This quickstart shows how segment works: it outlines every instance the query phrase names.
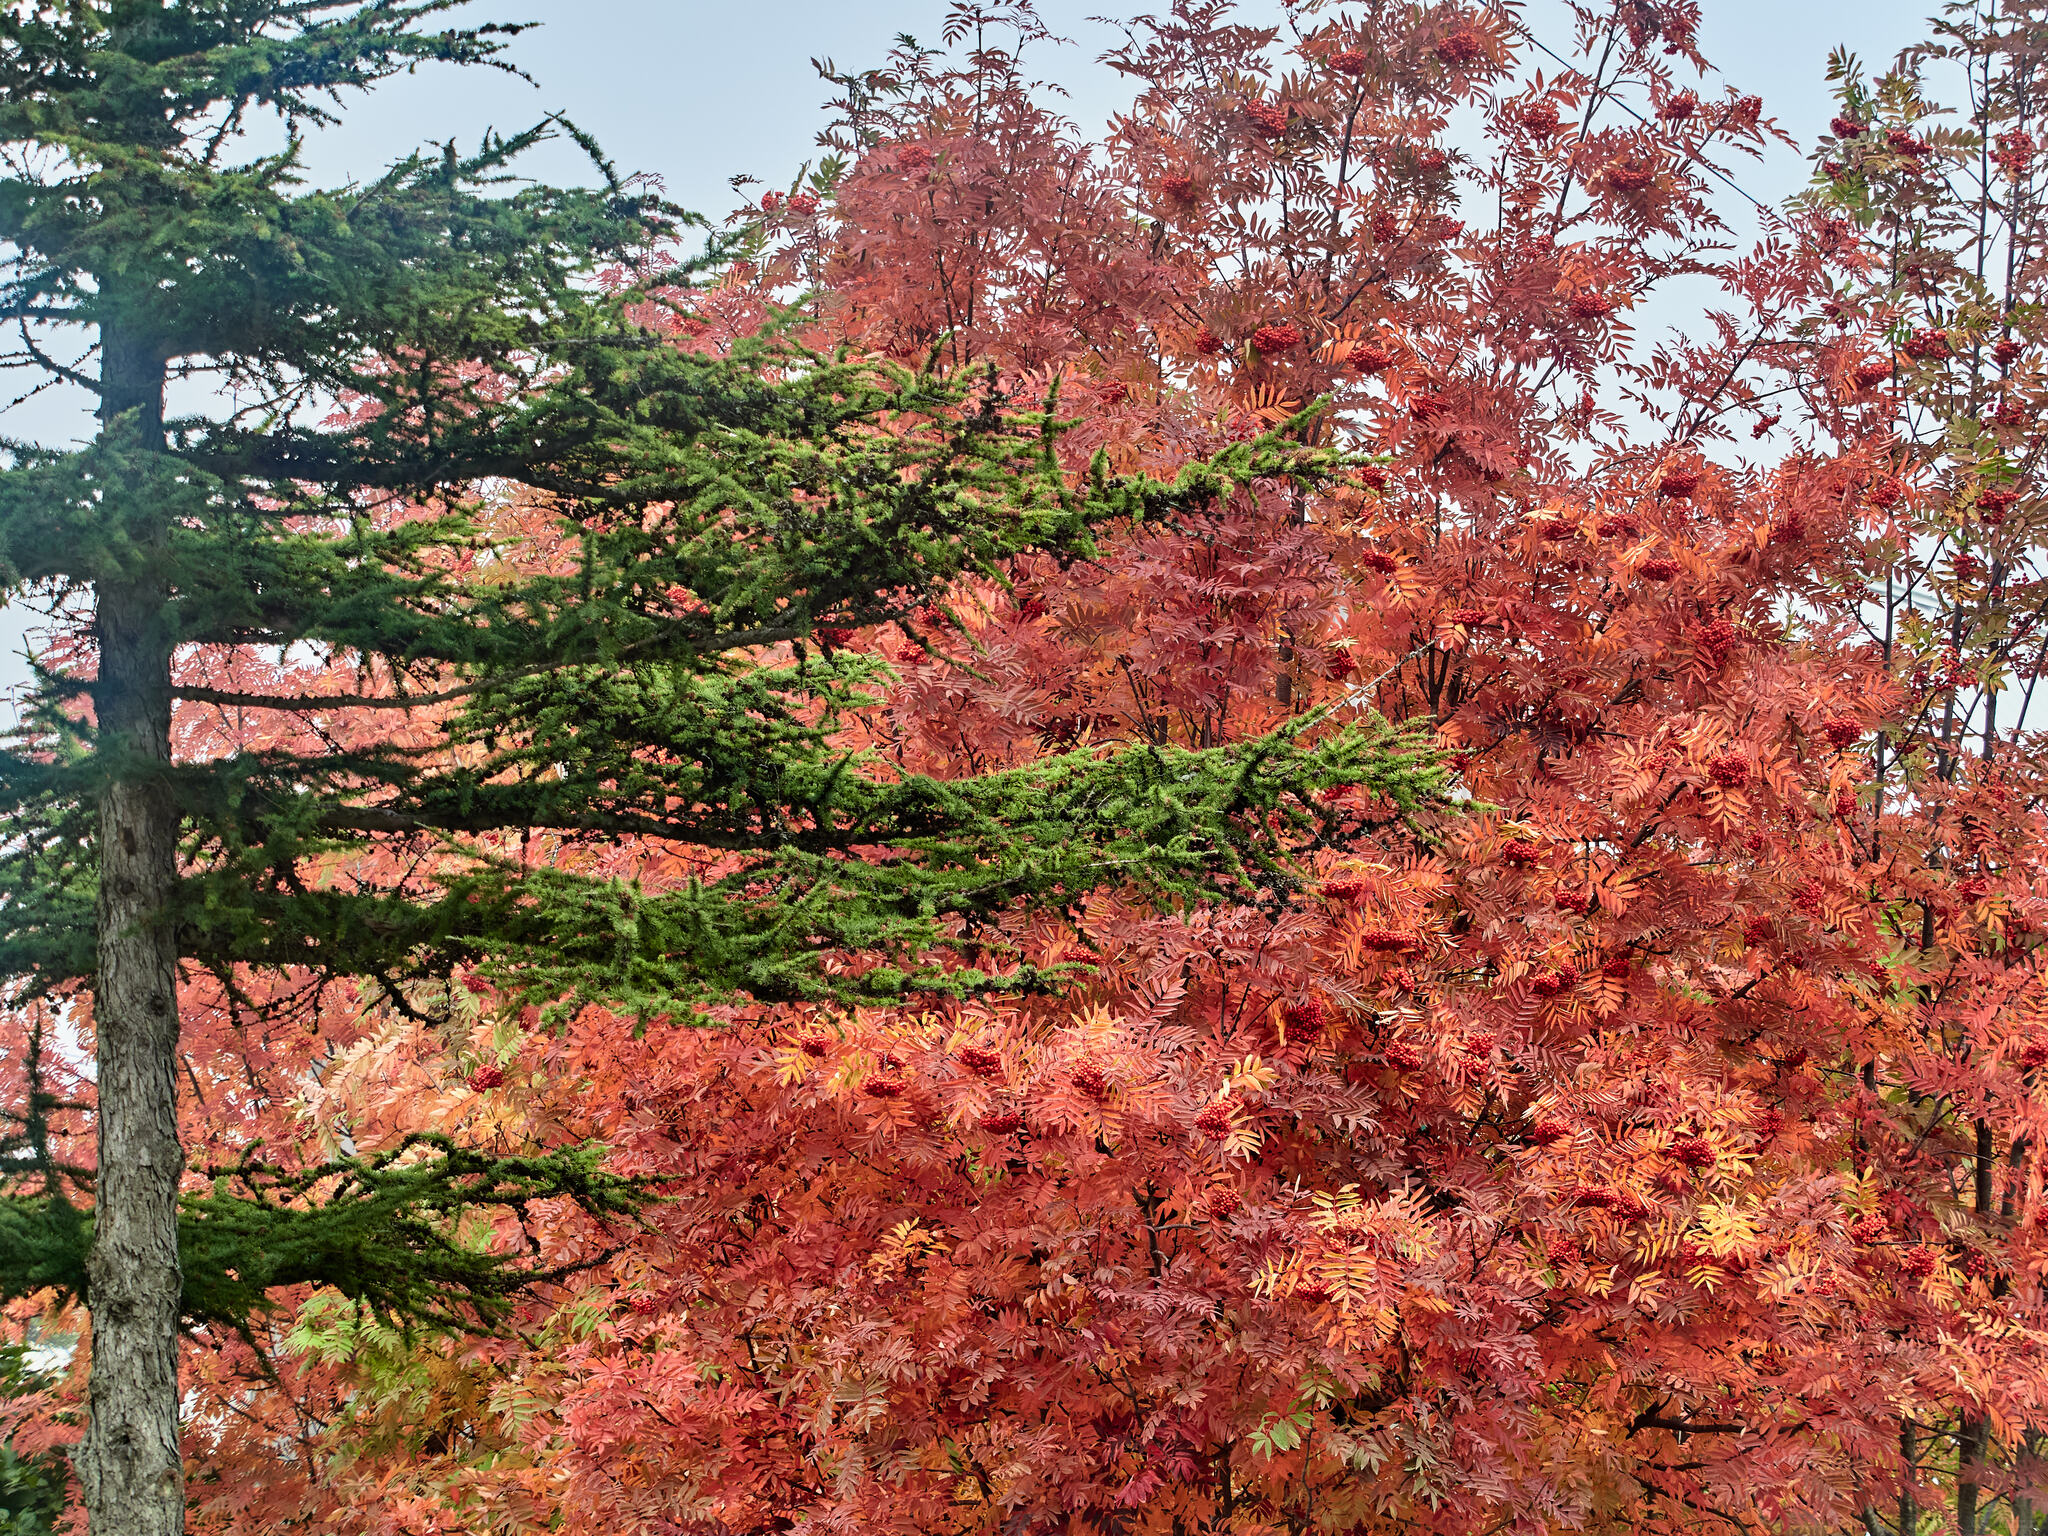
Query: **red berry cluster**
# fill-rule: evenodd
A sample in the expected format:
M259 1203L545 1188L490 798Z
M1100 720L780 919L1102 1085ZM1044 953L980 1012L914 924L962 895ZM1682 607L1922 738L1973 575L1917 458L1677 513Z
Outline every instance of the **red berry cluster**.
M1822 729L1830 744L1839 749L1849 747L1861 739L1864 733L1864 728L1860 721L1849 717L1837 717L1825 722Z
M1411 935L1386 928L1365 929L1358 939L1362 947L1368 950L1384 953L1409 953L1421 947ZM1327 883L1324 888L1326 892L1330 889Z
M1946 330L1936 328L1915 331L1904 343L1902 349L1905 355L1916 360L1927 360L1945 358L1953 354Z
M1002 1070L1002 1059L997 1052L978 1046L966 1046L958 1052L958 1060L966 1070L978 1076L989 1077L997 1075Z
M1396 557L1383 551L1371 550L1360 555L1360 563L1369 569L1384 574L1390 574L1399 568L1399 562Z
M1291 111L1285 104L1268 102L1250 102L1245 107L1245 116L1257 134L1267 138L1277 138L1287 132L1291 119Z
M1650 187L1656 179L1656 167L1654 161L1638 156L1625 156L1610 163L1605 170L1605 179L1608 185L1616 191L1626 194L1640 192Z
M1330 1023L1330 1013L1324 1000L1319 994L1311 993L1289 1003L1283 1011L1283 1019L1288 1029L1313 1032L1323 1030Z
M1561 123L1560 111L1555 101L1547 97L1525 105L1516 116L1516 120L1523 129L1537 137L1545 137L1557 131Z
M1012 1111L1002 1111L984 1116L979 1122L980 1129L991 1135L1007 1135L1022 1131L1026 1124L1025 1118L1019 1113Z
M1638 569L1645 579L1658 582L1668 582L1674 580L1682 570L1681 564L1676 560L1664 557L1653 557L1642 562Z
M797 1044L801 1052L807 1056L815 1059L824 1057L828 1052L832 1043L830 1037L814 1034L800 1038Z
M1882 510L1887 510L1897 506L1905 496L1905 484L1896 477L1887 477L1878 481L1867 490L1866 497L1870 504Z
M901 1097L907 1089L907 1082L903 1079L891 1076L877 1076L867 1079L861 1086L861 1091L868 1096L884 1100L891 1100Z
M1548 1147L1571 1136L1569 1127L1561 1121L1546 1117L1536 1121L1527 1133L1527 1140L1533 1144Z
M1206 1105L1197 1116L1195 1122L1197 1130L1207 1139L1217 1141L1226 1140L1234 1127L1234 1119L1227 1104L1219 1100Z
M1859 1245L1868 1245L1882 1241L1889 1233L1889 1227L1883 1216L1872 1213L1864 1216L1849 1226L1847 1235Z
M934 163L934 153L929 147L919 144L898 145L895 154L896 165L900 170L911 172L926 170Z
M1394 360L1394 354L1390 349L1376 342L1361 342L1352 346L1345 360L1360 373L1377 374L1388 368Z
M1628 513L1600 518L1596 524L1596 532L1603 538L1621 537L1632 538L1640 534L1642 524L1639 518Z
M1326 899L1338 901L1355 901L1366 893L1367 886L1362 880L1351 877L1340 877L1335 879L1326 880L1321 884L1320 892Z
M1110 1096L1111 1084L1107 1072L1097 1063L1084 1063L1071 1070L1070 1080L1076 1089L1093 1101L1102 1102Z
M1707 776L1712 784L1723 789L1734 789L1743 787L1748 783L1751 773L1750 766L1746 759L1736 755L1728 754L1716 758L1707 766Z
M1575 966L1567 963L1554 968L1536 972L1531 979L1531 990L1540 998L1554 998L1575 987L1581 981L1581 975Z
M1699 485L1702 477L1698 468L1688 465L1675 465L1664 470L1657 483L1657 492L1660 497L1675 499L1683 499L1691 497Z
M1658 115L1667 121L1678 122L1689 120L1698 112L1700 105L1698 97L1690 91L1681 91L1667 98L1658 108Z
M1696 1135L1688 1135L1676 1139L1670 1149L1670 1155L1673 1160L1688 1167L1699 1169L1712 1167L1716 1161L1717 1155L1711 1143L1703 1137Z
M1191 175L1176 173L1163 177L1160 184L1162 192L1168 200L1180 203L1191 202L1194 198L1196 187L1195 178Z
M1448 413L1451 408L1448 402L1436 394L1423 393L1413 396L1409 403L1409 413L1412 419L1421 424L1428 424L1439 419Z
M1341 74L1355 78L1367 72L1371 63L1370 57L1365 51L1354 49L1346 49L1333 56L1330 60L1331 68Z
M1488 44L1484 35L1470 26L1459 26L1439 41L1434 50L1437 56L1446 63L1462 67L1473 63L1485 56Z
M1194 342L1194 348L1197 353L1204 356L1212 356L1226 350L1228 344L1209 329L1205 328L1198 332Z
M1859 137L1866 131L1866 125L1852 118L1837 115L1830 121L1830 132L1838 139L1851 139Z
M1535 864L1541 856L1541 847L1533 841L1518 838L1509 840L1501 848L1499 858L1503 864L1523 867Z
M506 1075L502 1069L495 1065L486 1065L477 1068L469 1073L464 1081L470 1090L480 1093L500 1087L506 1080Z
M1572 295L1568 301L1568 309L1573 318L1583 321L1596 321L1610 316L1616 307L1613 298L1606 293L1595 290L1583 290Z
M1460 608L1451 611L1445 615L1446 622L1456 626L1469 628L1483 626L1489 617L1486 610L1477 608Z
M1253 346L1261 353L1270 354L1291 350L1301 342L1301 334L1297 327L1286 321L1257 328L1252 335Z
M1851 376L1856 387L1861 391L1873 388L1891 377L1894 370L1891 362L1884 358L1871 358L1858 363L1852 371Z

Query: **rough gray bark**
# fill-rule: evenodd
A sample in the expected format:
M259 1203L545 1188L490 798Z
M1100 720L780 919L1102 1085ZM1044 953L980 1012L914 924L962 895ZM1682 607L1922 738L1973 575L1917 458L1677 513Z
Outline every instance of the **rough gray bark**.
M135 553L127 581L102 583L95 597L100 676L94 690L99 753L112 775L98 802L98 944L94 1015L97 1047L98 1146L94 1241L88 1264L91 1323L90 1424L76 1459L93 1536L183 1536L185 1499L179 1446L177 1197L184 1162L178 1135L176 1070L179 1027L176 936L165 916L176 884L177 812L164 777L170 761L170 637L167 626L168 590L150 566L164 534L145 514L127 519ZM147 451L162 445L162 364L151 357L130 355L116 336L102 335L104 406L109 441Z

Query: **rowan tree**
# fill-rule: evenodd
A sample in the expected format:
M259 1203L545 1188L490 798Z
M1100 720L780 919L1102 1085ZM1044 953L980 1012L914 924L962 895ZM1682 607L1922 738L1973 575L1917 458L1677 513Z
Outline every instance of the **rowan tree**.
M1265 14L1194 0L1134 28L1117 59L1138 97L1093 146L1033 95L1018 46L1038 36L1028 7L955 8L944 54L907 45L883 69L844 76L826 161L736 217L746 259L689 301L680 344L714 354L755 334L797 292L811 347L977 375L1080 415L1055 451L1161 479L1330 395L1321 433L1380 462L1352 486L1258 486L1104 538L1089 561L1028 556L826 643L898 674L835 738L942 781L1128 744L1193 749L1356 707L1428 730L1454 754L1469 806L1430 818L1339 788L1311 881L1273 883L1265 905L1169 906L1136 889L989 917L977 934L1039 968L1085 964L1068 994L719 1008L724 1031L672 1031L602 1006L522 1029L518 991L465 971L430 1025L385 1008L321 1072L302 1113L375 1149L430 1127L477 1146L605 1145L663 1197L598 1265L521 1304L518 1337L412 1347L316 1294L270 1347L283 1373L266 1391L247 1347L204 1356L206 1520L225 1532L321 1521L359 1529L1166 1531L1554 1528L2033 1529L2042 1421L2038 745L2007 677L2033 669L2034 146L2035 13L1958 11L1942 44L1875 82L1842 65L1843 112L1814 189L1740 252L1714 212L1715 176L1773 130L1755 99L1708 89L1687 4L1582 5L1556 68L1507 12L1362 3ZM1675 278L1719 292L1695 332L1651 345L1628 326L1645 293ZM575 856L674 880L625 843ZM603 1251L580 1223L549 1236L580 1259ZM1958 77L1967 111L1944 126L1939 91Z
M693 272L671 254L685 221L596 162L602 186L577 192L507 183L518 154L565 123L404 161L370 184L307 189L301 143L339 97L420 63L494 64L503 29L432 30L453 3L103 3L17 6L0 19L1 210L19 367L97 395L99 435L74 452L13 444L0 479L0 549L8 588L45 594L56 622L27 728L0 766L11 831L0 941L15 1037L0 1292L90 1309L89 1424L75 1460L95 1533L182 1531L180 1325L260 1374L276 1294L340 1293L355 1329L489 1327L529 1288L593 1261L604 1229L644 1198L582 1143L491 1145L418 1122L376 1146L289 1114L376 1019L450 1024L466 987L566 1014L595 999L644 1020L732 994L764 1001L967 995L1058 978L1002 942L1001 913L1114 882L1179 900L1256 899L1329 835L1317 791L1358 782L1411 806L1434 797L1440 775L1413 742L1376 729L1283 730L1248 748L1067 754L980 776L938 778L844 742L838 723L889 677L887 663L832 639L841 629L901 620L1025 550L1086 556L1095 525L1191 512L1267 476L1310 484L1342 460L1280 436L1235 445L1164 481L1063 465L1053 399L1016 396L999 380L761 342L723 353L687 346ZM284 120L286 147L257 154L241 130L265 111ZM187 1180L180 1097L210 1158ZM90 1093L77 1062L59 1062L66 1030L90 1041Z

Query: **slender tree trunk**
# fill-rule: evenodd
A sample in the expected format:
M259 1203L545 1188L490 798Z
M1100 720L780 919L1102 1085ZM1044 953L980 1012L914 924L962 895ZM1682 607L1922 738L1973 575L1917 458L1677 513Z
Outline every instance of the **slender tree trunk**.
M167 913L176 884L177 813L165 772L170 762L170 637L162 519L117 509L146 492L149 465L137 461L127 485L109 499L131 552L123 576L101 582L95 597L100 676L94 690L98 751L110 775L98 804L99 879L94 1019L97 1044L98 1149L94 1239L88 1266L92 1342L89 1427L77 1461L93 1536L183 1536L185 1499L179 1446L177 1197L183 1165L177 1120L177 950ZM162 364L103 333L103 409L108 444L145 453L162 448Z
M1979 1470L1986 1460L1989 1447L1988 1423L1981 1415L1964 1415L1958 1440L1957 1536L1977 1536L1980 1512ZM1973 1184L1974 1205L1982 1223L1989 1225L1994 1195L1995 1142L1989 1122L1978 1120L1975 1125Z
M1897 1528L1898 1536L1916 1536L1918 1521L1915 1493L1918 1452L1914 1427L1910 1420L1902 1420L1900 1432L1901 1472L1898 1499Z

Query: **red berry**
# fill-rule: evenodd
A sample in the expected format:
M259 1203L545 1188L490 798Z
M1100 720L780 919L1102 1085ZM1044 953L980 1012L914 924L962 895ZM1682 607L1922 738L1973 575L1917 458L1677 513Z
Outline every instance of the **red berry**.
M1568 302L1568 309L1574 318L1584 321L1593 321L1605 318L1612 314L1615 308L1615 301L1607 294L1594 290L1584 290L1572 295Z
M1290 323L1283 322L1259 327L1254 331L1252 339L1254 347L1259 352L1269 354L1287 351L1298 345L1302 339L1300 331Z
M831 647L844 647L856 638L858 632L852 628L834 627L821 627L815 631L816 637L824 644Z
M494 994L495 989L489 981L474 972L467 972L462 979L463 987L474 996L489 996Z
M929 147L919 144L898 145L895 152L896 165L900 170L912 172L928 169L934 163L934 154Z
M2031 1042L2022 1048L2018 1059L2022 1069L2031 1071L2048 1064L2048 1042Z
M1167 199L1174 202L1185 203L1194 200L1196 182L1193 176L1185 174L1171 174L1162 178L1160 185L1162 192Z
M1644 1221L1654 1214L1654 1208L1633 1190L1624 1187L1614 1193L1608 1208L1619 1218L1632 1223Z
M1070 1080L1076 1089L1092 1100L1099 1102L1107 1099L1111 1090L1110 1078L1100 1065L1093 1063L1084 1063L1071 1071Z
M1388 575L1399 568L1399 563L1395 556L1382 551L1375 550L1365 552L1360 558L1361 563L1369 569Z
M1740 788L1749 782L1751 770L1747 761L1742 757L1730 754L1718 757L1709 764L1707 771L1709 780L1718 787L1726 789Z
M1596 525L1596 531L1602 538L1617 537L1635 537L1641 530L1641 521L1633 515L1623 514L1615 516L1600 518Z
M1932 1248L1924 1245L1916 1245L1901 1256L1901 1264L1908 1274L1918 1278L1925 1278L1931 1276L1939 1264L1938 1256Z
M1773 935L1773 927L1769 919L1761 914L1754 914L1745 920L1742 930L1743 941L1746 946L1754 947L1768 941Z
M1288 1004L1284 1009L1283 1018L1287 1028L1306 1031L1320 1031L1328 1025L1330 1016L1328 1009L1320 994L1311 993Z
M1332 57L1330 61L1331 68L1337 72L1354 78L1363 75L1369 68L1372 60L1366 52L1355 49L1346 49Z
M764 194L760 201L760 206L763 212L773 213L780 209L784 200L783 194L778 191L771 190Z
M1217 1141L1225 1140L1230 1134L1235 1124L1228 1105L1219 1100L1210 1103L1196 1116L1195 1126L1206 1139Z
M1853 381L1859 390L1873 388L1892 376L1893 366L1888 359L1871 358L1857 364L1852 372Z
M1440 418L1450 410L1449 404L1438 395L1424 393L1413 396L1409 403L1409 415L1418 423L1427 424Z
M984 1116L979 1122L979 1128L985 1132L994 1135L1004 1135L1011 1134L1024 1130L1026 1123L1024 1115L1013 1111L1003 1111Z
M1690 119L1697 113L1700 104L1696 95L1689 91L1681 91L1666 99L1658 108L1658 115L1668 121L1680 122Z
M1848 1228L1848 1234L1853 1241L1861 1245L1874 1244L1884 1239L1889 1233L1889 1226L1881 1215L1871 1214L1859 1219Z
M1387 1063L1401 1070L1412 1070L1421 1066L1425 1059L1424 1054L1413 1045L1403 1040L1396 1040L1384 1045L1381 1054Z
M1249 102L1245 108L1245 116L1255 131L1262 137L1276 138L1287 132L1291 119L1291 111L1284 103L1261 102Z
M1568 1126L1562 1122L1551 1118L1538 1119L1527 1133L1527 1140L1535 1145L1550 1146L1569 1137L1571 1133Z
M878 1099L891 1100L901 1097L906 1090L907 1084L903 1079L889 1076L878 1076L867 1079L861 1086L861 1092Z
M1194 348L1197 353L1204 356L1213 356L1225 350L1228 344L1205 327L1197 333L1194 343Z
M1384 928L1372 928L1364 931L1360 936L1359 941L1363 948L1381 953L1405 953L1420 948L1419 944L1408 934ZM1327 883L1323 889L1329 890Z
M1711 1143L1699 1135L1689 1135L1680 1138L1674 1142L1670 1150L1671 1159L1688 1167L1704 1169L1714 1165L1717 1155Z
M1945 330L1936 328L1916 331L1910 335L1901 348L1908 357L1918 360L1924 360L1948 357L1953 353Z
M803 1037L797 1042L799 1050L807 1056L814 1058L823 1058L828 1052L832 1043L829 1037L815 1034Z
M1873 484L1866 492L1866 498L1872 505L1881 509L1889 509L1898 505L1905 495L1905 487L1902 481L1895 477L1886 477Z
M1527 866L1536 863L1542 855L1540 845L1525 839L1511 839L1502 846L1499 857L1501 863L1513 866Z
M1489 616L1486 610L1478 608L1460 608L1451 611L1445 615L1446 622L1461 627L1476 627L1485 624Z
M472 1091L480 1093L494 1089L502 1085L506 1079L506 1075L502 1069L495 1065L486 1065L477 1068L468 1074L465 1080L466 1084Z
M1387 348L1375 342L1363 342L1352 346L1345 361L1362 373L1375 374L1383 371L1394 362L1394 354Z
M1657 486L1658 496L1675 499L1690 498L1701 481L1700 470L1691 466L1680 465L1666 468L1660 477Z
M1668 582L1673 580L1680 574L1682 567L1678 561L1660 556L1643 561L1639 568L1640 574L1646 579L1658 582Z
M1553 100L1546 98L1531 103L1521 109L1516 119L1525 130L1537 137L1545 137L1557 131L1561 121L1559 108Z
M1865 732L1861 722L1849 717L1839 717L1826 721L1822 729L1830 744L1838 749L1848 747L1859 741Z
M1213 1220L1227 1219L1242 1209L1242 1198L1234 1187L1224 1186L1211 1190L1203 1200L1203 1208L1207 1216Z
M1487 50L1487 39L1473 27L1461 25L1440 40L1434 50L1439 58L1447 63L1458 66L1468 65L1482 58Z
M1574 1190L1573 1203L1581 1207L1596 1209L1607 1209L1614 1205L1616 1197L1614 1191L1602 1185L1583 1185Z
M1326 899L1337 901L1355 901L1367 891L1366 883L1361 880L1349 877L1340 877L1322 882L1319 893Z
M808 217L815 214L820 206L820 200L814 195L807 192L799 192L789 198L788 207L791 214L798 217Z
M967 1046L958 1051L958 1060L965 1069L978 1076L989 1077L997 1075L1002 1070L1002 1059L997 1052L978 1046Z
M1859 137L1865 132L1866 125L1846 116L1836 116L1831 120L1830 131L1838 139L1851 139Z
M2008 367L2024 355L2024 346L2010 337L2000 339L1992 348L1993 356L1997 362Z
M1633 966L1631 958L1624 954L1608 959L1602 966L1602 976L1611 979L1626 979L1632 974Z
M1607 184L1615 190L1624 193L1640 192L1650 187L1655 180L1656 168L1654 163L1641 157L1627 156L1610 163L1606 169L1605 177Z

